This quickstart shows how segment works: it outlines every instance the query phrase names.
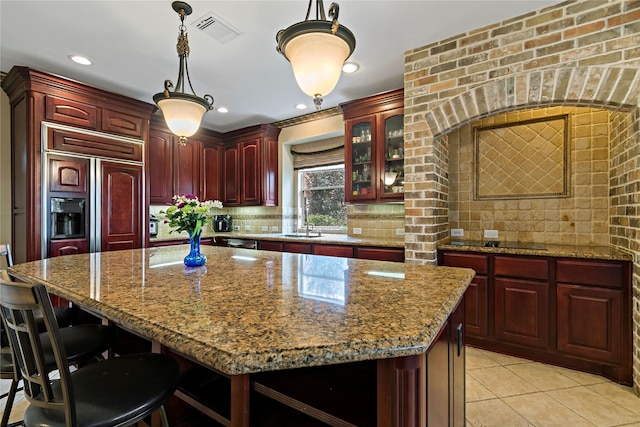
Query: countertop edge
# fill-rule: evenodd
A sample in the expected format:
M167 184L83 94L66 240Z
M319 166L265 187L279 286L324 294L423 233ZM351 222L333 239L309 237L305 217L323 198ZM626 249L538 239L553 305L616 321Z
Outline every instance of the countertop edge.
M462 245L447 243L437 244L437 250L441 250L500 254L525 255L558 257L607 260L618 261L633 261L634 255L618 248L606 246L590 246L586 245L582 246L560 245L545 245L546 249L531 249L496 247L487 247L472 245Z

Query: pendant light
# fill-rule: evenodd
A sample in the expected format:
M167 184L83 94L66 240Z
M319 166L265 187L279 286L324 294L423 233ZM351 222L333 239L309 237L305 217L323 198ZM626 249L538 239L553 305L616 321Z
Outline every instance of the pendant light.
M203 99L196 95L190 81L187 60L190 52L187 33L184 23L185 16L192 14L192 9L190 5L181 1L174 1L171 6L178 13L181 23L179 27L179 32L177 46L177 51L179 58L179 71L177 83L174 91L169 90L174 87L170 79L164 81L164 91L154 95L153 100L162 112L168 127L174 134L180 137L180 145L186 145L187 138L191 136L197 132L204 114L213 108L214 98L210 95L204 95ZM184 93L185 72L186 70L186 80L193 94Z
M329 94L336 86L340 76L342 66L355 49L355 38L352 32L338 22L339 7L338 3L331 3L328 14L331 21L327 20L322 0L316 0L316 20L309 20L310 13L313 0L309 0L308 8L305 20L279 31L276 36L277 46L276 50L290 61L297 83L303 92L313 97L316 108L320 109L323 97Z

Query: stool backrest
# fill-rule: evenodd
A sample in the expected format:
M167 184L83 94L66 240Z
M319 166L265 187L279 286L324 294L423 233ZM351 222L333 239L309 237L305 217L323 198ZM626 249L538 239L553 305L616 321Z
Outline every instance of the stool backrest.
M75 406L71 397L73 393L65 349L61 344L60 334L48 293L43 285L34 285L16 282L11 282L0 279L0 311L3 323L24 384L24 393L30 403L42 407L64 411L68 425L75 425ZM55 366L46 366L42 342L43 339L48 339L55 359ZM60 392L54 394L50 373L55 370L59 370ZM40 334L36 320L36 313L42 313L47 334Z
M9 267L13 266L13 261L9 244L0 244L0 256L2 256L6 257L6 261L7 267Z

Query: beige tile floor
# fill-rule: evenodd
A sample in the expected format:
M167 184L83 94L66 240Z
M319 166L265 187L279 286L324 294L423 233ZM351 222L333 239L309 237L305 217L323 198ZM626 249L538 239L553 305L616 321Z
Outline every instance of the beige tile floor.
M598 376L543 364L518 358L467 347L466 366L466 414L468 427L544 427L621 426L640 427L640 400L629 387L624 387ZM20 419L28 403L20 392L10 420L15 421ZM0 394L8 390L9 380L0 380ZM5 399L1 399L0 408L4 408Z
M598 376L486 351L467 346L466 369L466 409L467 427L508 427L533 426L537 427L628 426L640 427L640 397L636 396L630 387L625 387Z

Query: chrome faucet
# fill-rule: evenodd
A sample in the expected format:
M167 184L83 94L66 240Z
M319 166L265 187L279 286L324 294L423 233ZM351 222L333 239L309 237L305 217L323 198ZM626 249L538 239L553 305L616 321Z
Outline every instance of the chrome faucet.
M308 200L305 196L303 200L304 200L305 218L305 227L306 237L309 237L310 229L312 230L314 225L310 224L309 217L309 205Z

